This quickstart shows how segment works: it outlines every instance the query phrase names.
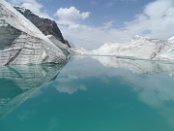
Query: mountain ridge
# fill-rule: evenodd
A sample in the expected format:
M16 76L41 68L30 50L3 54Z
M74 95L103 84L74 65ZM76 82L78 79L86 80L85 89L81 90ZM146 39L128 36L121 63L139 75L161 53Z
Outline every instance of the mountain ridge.
M101 56L113 56L121 58L141 59L148 60L170 61L174 62L174 37L169 38L168 41L164 41L145 37L136 36L132 41L125 43L106 43L99 48L94 50L86 50L82 48L80 49L73 49L73 53L78 55L82 55Z
M29 20L45 35L52 35L57 39L68 46L69 47L71 47L68 41L64 39L63 35L58 26L56 22L55 21L48 18L43 18L35 14L30 10L22 7L14 7L14 8Z

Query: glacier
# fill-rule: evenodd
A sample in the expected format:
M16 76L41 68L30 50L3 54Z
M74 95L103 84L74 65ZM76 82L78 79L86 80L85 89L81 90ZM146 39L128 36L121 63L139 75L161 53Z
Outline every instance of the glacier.
M31 22L20 13L8 3L4 0L0 0L0 65L22 64L32 64L53 63L64 63L67 59L66 55L65 55L61 49L57 46L48 38Z
M100 47L100 48L93 50L87 50L82 48L78 49L72 49L74 54L77 55L83 55L102 56L114 56L122 58L140 59L149 60L170 61L173 62L174 60L174 37L169 38L168 41L164 41L155 39L150 39L152 38L146 37L137 36L129 42L125 43L107 43Z

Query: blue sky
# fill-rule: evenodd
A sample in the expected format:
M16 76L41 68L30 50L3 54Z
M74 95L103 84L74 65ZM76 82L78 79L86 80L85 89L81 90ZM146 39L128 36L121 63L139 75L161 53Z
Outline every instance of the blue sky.
M106 43L126 43L130 41L134 36L138 35L157 39L166 40L174 35L174 0L8 0L12 5L22 6L29 9L36 14L42 17L48 17L56 21L64 36L67 39L77 47L80 47L90 49L98 48L99 47Z
M117 27L122 26L125 21L129 21L133 19L135 15L141 13L143 10L145 5L152 1L153 0L39 0L40 3L42 3L46 12L51 15L55 13L58 8L67 8L73 6L77 8L79 10L83 12L88 11L91 13L90 18L83 22L87 23L85 24L97 25L101 25L109 21L113 21L114 22L114 26Z

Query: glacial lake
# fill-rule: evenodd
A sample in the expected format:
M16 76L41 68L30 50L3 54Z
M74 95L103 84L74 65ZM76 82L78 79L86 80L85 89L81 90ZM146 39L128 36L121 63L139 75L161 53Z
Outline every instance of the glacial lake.
M14 66L0 67L0 131L174 131L174 64L137 60L121 59L113 57L83 57L77 56L70 59L68 63L64 65L52 65Z

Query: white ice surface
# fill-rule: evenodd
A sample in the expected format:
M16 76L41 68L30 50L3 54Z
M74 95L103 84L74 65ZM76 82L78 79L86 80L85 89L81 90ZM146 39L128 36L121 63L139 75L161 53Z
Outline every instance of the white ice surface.
M172 38L174 42L174 38L174 37L169 39L168 41L164 41L137 36L137 37L132 40L132 41L125 43L107 43L97 49L89 51L90 50L80 49L73 49L74 54L83 55L88 55L105 56L115 56L120 57L133 58L151 60L159 60L170 61L174 61L174 43L173 41L172 43Z
M38 38L47 42L52 46L55 48L57 48L41 31L31 22L27 19L20 13L8 3L6 1L2 0L0 0L0 6L2 10L0 11L7 14L4 15L4 13L1 17L9 24L13 27L26 33L30 35ZM60 53L62 51L58 49Z

